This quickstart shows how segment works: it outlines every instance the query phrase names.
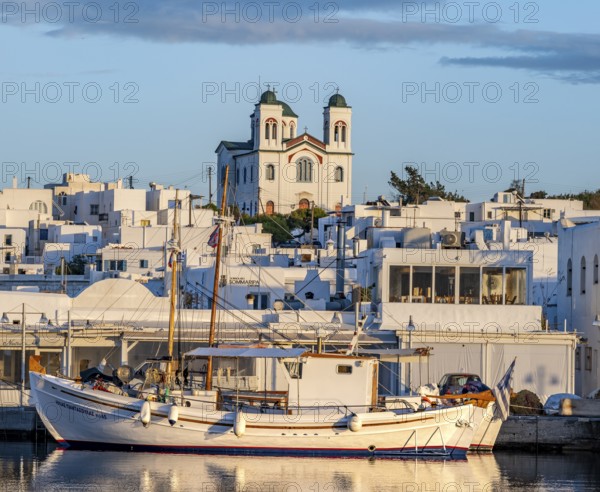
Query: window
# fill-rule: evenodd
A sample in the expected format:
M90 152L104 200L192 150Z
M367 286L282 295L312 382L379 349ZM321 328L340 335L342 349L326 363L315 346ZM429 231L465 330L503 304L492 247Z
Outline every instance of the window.
M102 214L98 214L98 220L102 222L103 221L107 222L109 218L108 213L100 213ZM115 225L117 225L116 221L115 220Z
M313 164L311 160L307 159L300 159L297 163L297 182L312 182L313 168Z
M480 269L476 267L461 267L459 275L459 304L479 304L480 300Z
M473 212L469 212L469 220L470 222L474 222L475 220L475 213Z
M543 209L543 218L547 219L551 219L552 217L552 209Z
M65 192L60 192L58 195L58 203L63 206L67 205L67 196Z
M567 296L571 296L572 294L572 263L571 259L569 259L567 265Z
M275 169L274 165L270 164L266 166L266 179L269 181L274 181L275 179Z
M46 228L41 228L39 231L39 235L40 241L48 240L48 229Z
M266 121L265 126L265 136L266 140L276 140L277 138L277 122L275 119L271 118Z
M7 246L12 246L13 242L13 238L12 234L6 234L4 238L4 244Z
M390 266L389 275L389 302L409 302L410 284L410 266Z
M247 182L247 168L244 168L243 171L243 181L245 185Z
M139 268L143 268L144 269L148 268L148 260L147 260L141 259L143 260L139 260Z
M253 309L256 310L263 310L268 309L269 305L269 295L265 293L257 294L259 293L251 293L254 297L253 302Z
M240 183L240 172L239 168L237 169L236 170L236 184L239 185Z
M594 260L593 279L593 283L598 285L599 281L599 262L598 255L595 255Z
M491 219L493 218L492 211L488 211L487 214L487 219Z
M434 303L444 303L451 304L455 302L455 288L456 272L454 267L435 267L435 296Z
M266 204L266 212L265 210L266 215L273 215L274 211L274 202L272 201L268 201Z
M503 300L502 296L503 290L503 275L502 268L494 268L496 267L488 268L484 267L482 274L482 298L484 304L503 304Z
M585 347L585 370L587 371L591 371L592 369L592 347Z
M284 362L284 364L289 373L290 377L293 379L302 379L302 371L303 365L301 362L293 361L291 362Z
M582 257L581 260L580 281L580 293L585 295L586 291L586 262L585 257Z
M151 225L151 221L148 219L144 219L140 220L140 225L143 227L150 227Z
M90 207L90 215L99 215L99 205L97 204L91 204Z
M336 167L334 176L335 182L343 182L344 178L344 171L342 167L338 166L339 167Z
M505 272L506 292L505 304L522 305L526 303L526 268L506 268Z
M11 259L11 254L10 252L6 252L5 255L5 261L6 263L10 263Z
M575 353L575 370L580 371L581 369L581 351L580 347L577 347Z
M125 260L105 260L104 265L104 270L107 271L127 271L127 261Z
M335 124L334 129L334 142L338 142L345 143L346 141L346 124L343 122L339 121Z
M339 374L352 374L352 366L350 365L337 365L336 368L336 373Z
M417 266L413 267L412 290L412 303L432 303L432 274L433 268L429 266Z
M294 122L290 123L290 138L295 138L296 134L296 128Z
M254 167L250 167L250 182L253 183L254 181Z
M37 200L30 205L29 209L37 211L38 213L47 214L48 212L48 208L46 204L42 201L41 200Z

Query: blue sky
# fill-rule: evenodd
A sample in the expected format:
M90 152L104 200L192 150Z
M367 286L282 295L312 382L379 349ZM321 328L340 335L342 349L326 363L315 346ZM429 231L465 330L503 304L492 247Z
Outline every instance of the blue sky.
M528 2L480 2L469 11L468 2L438 2L440 14L422 16L426 9L435 9L436 2L404 2L391 0L326 2L302 1L269 3L244 1L225 3L232 13L224 15L223 2L169 1L119 2L82 2L71 11L63 2L3 2L0 23L0 147L3 185L16 173L22 183L29 174L39 186L71 168L107 180L134 174L137 186L145 188L150 180L189 188L207 195L206 164L215 161L214 150L220 140L246 140L249 136L249 119L259 84L263 91L269 81L300 116L299 125L321 139L322 107L336 86L353 108L354 201L391 193L387 183L391 169L400 173L405 163L417 163L428 180L437 179L475 201L489 198L495 190L506 188L513 178L527 178L527 190L545 189L554 193L579 192L586 188L597 189L600 109L600 61L599 2L584 0L572 6L560 1Z

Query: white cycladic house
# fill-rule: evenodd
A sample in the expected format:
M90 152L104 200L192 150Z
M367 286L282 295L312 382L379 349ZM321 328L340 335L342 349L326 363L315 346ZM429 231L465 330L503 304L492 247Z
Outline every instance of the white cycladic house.
M216 150L218 157L217 168L220 202L225 169L229 165L228 188L228 203L237 206L241 212L250 215L279 213L288 214L295 209L309 208L312 204L329 211L338 209L351 201L352 151L351 145L352 111L341 94L333 94L323 112L323 140L305 132L298 132L298 117L287 104L277 99L274 91L268 90L262 94L251 116L251 132L249 141L239 142L221 141Z
M563 221L559 231L558 262L558 322L564 322L569 330L576 332L582 337L576 356L576 389L578 394L585 396L600 387L599 353L600 349L600 296L599 269L600 247L600 222L598 218L593 222L577 225L570 221Z

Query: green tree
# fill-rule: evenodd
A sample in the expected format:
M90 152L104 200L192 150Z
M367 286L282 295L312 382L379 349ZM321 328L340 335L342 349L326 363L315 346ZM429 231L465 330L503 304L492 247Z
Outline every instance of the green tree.
M415 166L405 166L406 179L402 179L392 170L389 184L394 190L398 199L402 199L403 204L419 204L434 196L453 201L464 202L468 202L467 199L456 191L452 192L446 191L444 185L438 181L427 183Z
M256 216L252 216L242 215L242 222L245 224L250 224L261 223L263 226L263 232L271 234L273 242L278 243L289 241L293 238L288 224L287 217L281 214L265 215L267 214L261 214Z
M87 258L82 255L75 255L70 262L65 262L65 274L72 275L83 275L85 272L85 267L88 263ZM55 269L56 275L62 275L62 269L60 265Z
M287 218L288 226L290 230L301 228L305 232L309 232L311 228L311 209L296 209ZM313 227L318 228L318 219L328 216L327 214L322 208L316 207L314 209L314 220Z

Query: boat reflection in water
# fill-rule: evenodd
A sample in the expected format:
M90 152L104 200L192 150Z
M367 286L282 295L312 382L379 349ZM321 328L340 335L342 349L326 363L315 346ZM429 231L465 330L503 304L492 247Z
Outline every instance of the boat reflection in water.
M36 447L32 444L1 443L0 448L0 474L4 490L24 490L104 492L109 490L150 492L167 490L214 492L287 492L388 491L417 492L433 491L448 492L489 492L499 490L600 490L600 457L591 453L556 455L541 455L497 452L493 455L471 455L468 460L373 459L250 457L83 451Z

